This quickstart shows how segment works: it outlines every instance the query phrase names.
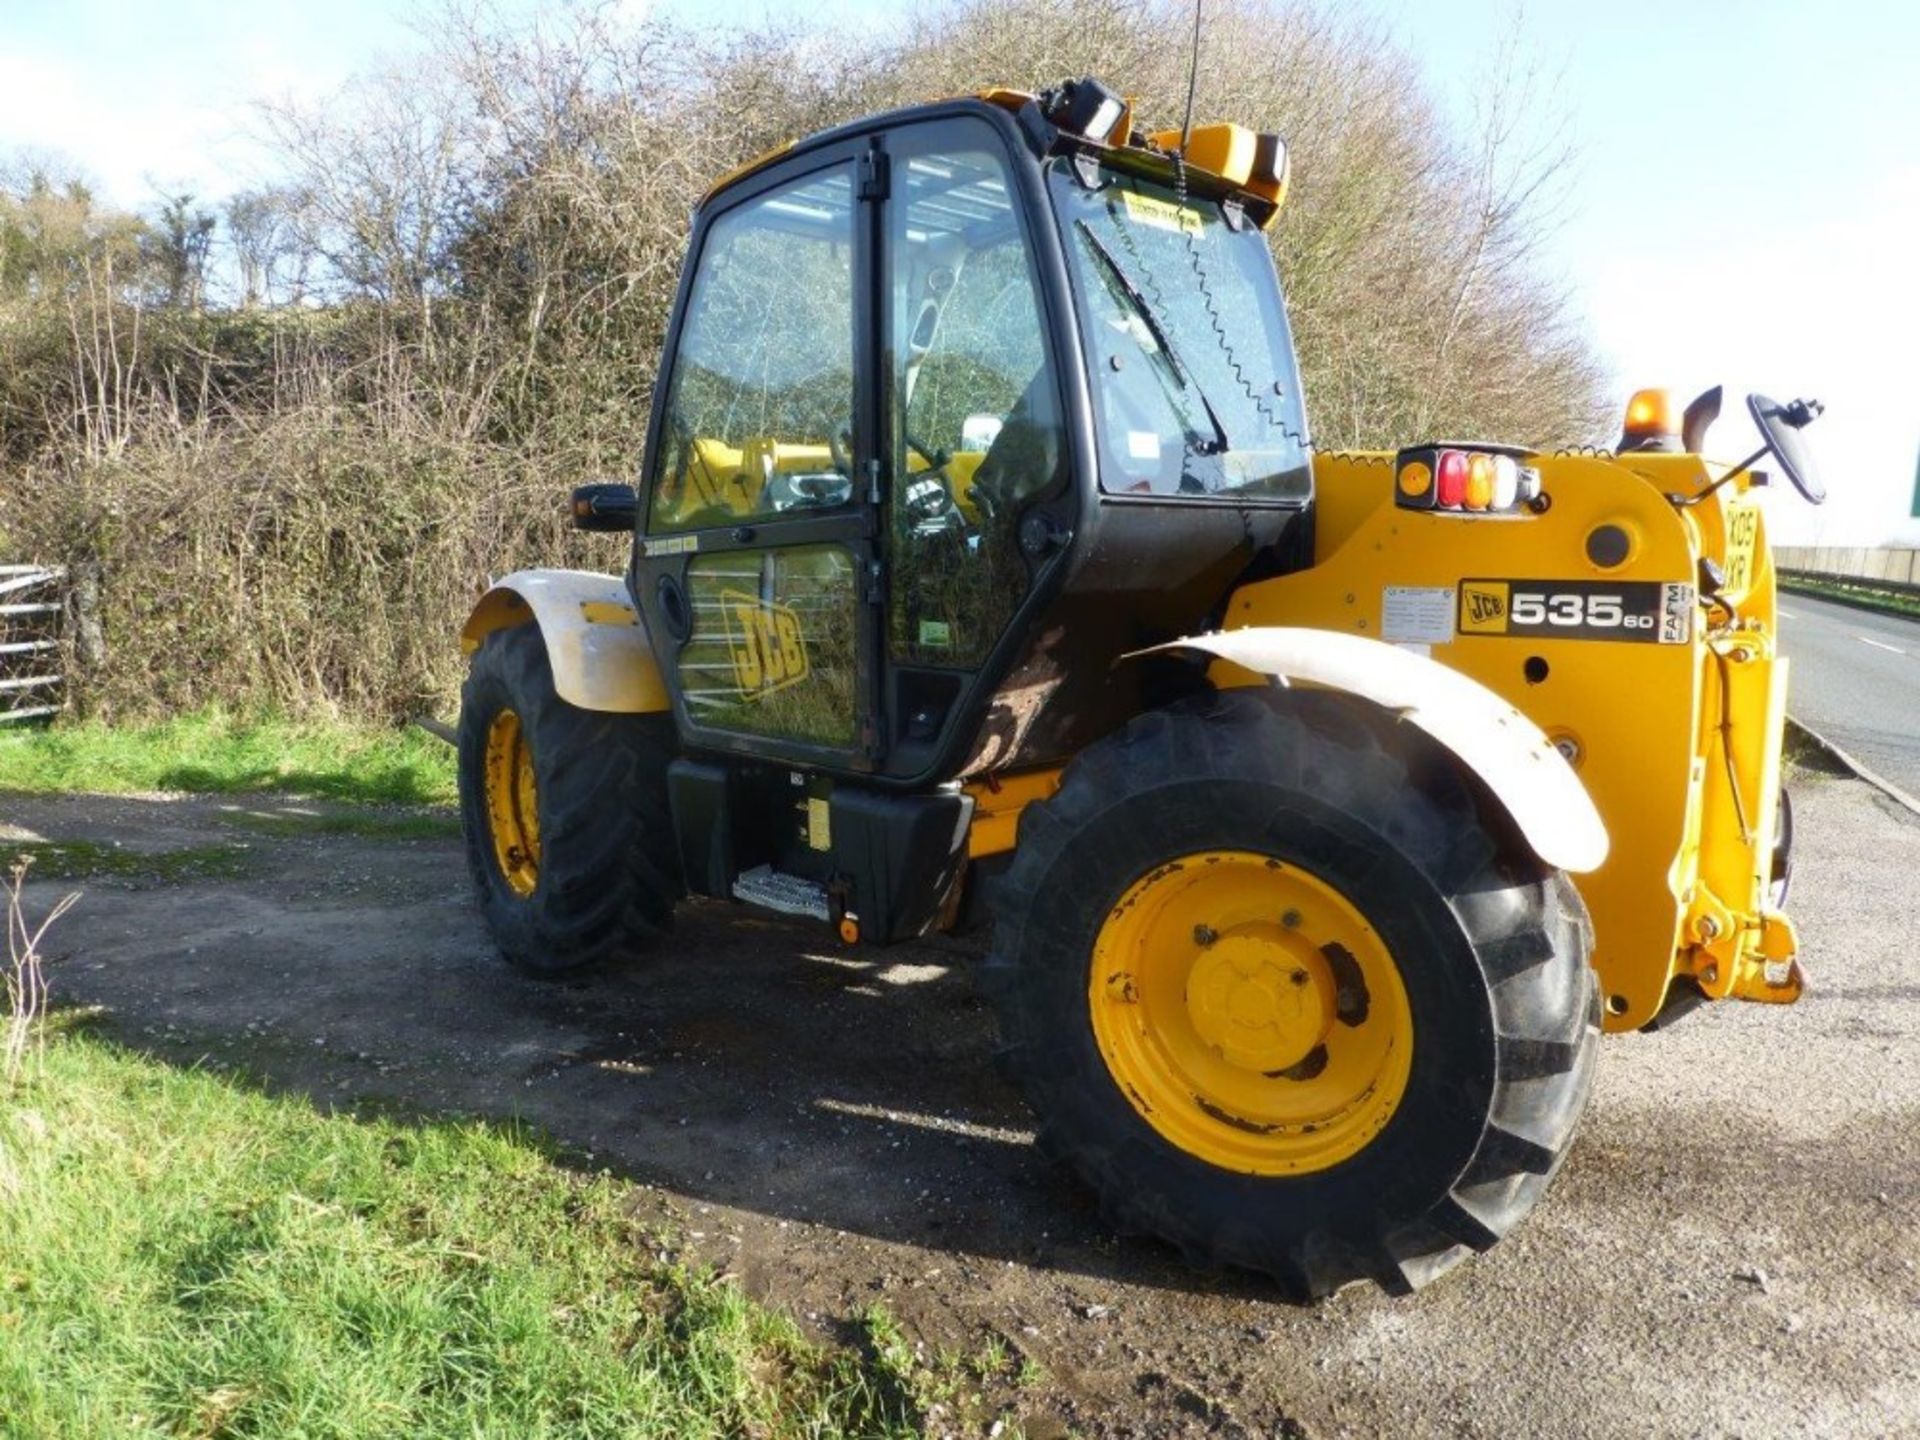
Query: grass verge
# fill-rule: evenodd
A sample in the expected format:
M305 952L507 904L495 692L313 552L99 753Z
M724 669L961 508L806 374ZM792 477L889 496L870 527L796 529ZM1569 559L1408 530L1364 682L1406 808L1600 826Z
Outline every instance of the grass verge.
M245 720L210 709L147 725L117 726L86 722L0 736L0 790L117 792L167 790L219 793L274 791L370 803L402 804L451 803L457 792L452 748L416 729L390 729L344 723L299 722L272 718Z
M1780 587L1788 592L1835 600L1861 608L1909 618L1920 618L1920 595L1874 587L1870 582L1851 584L1825 578L1815 578L1793 575L1782 575L1779 580Z
M245 846L199 846L157 851L140 851L85 841L0 841L0 864L18 857L30 860L34 879L72 881L107 878L162 884L188 883L195 880L233 878L244 875L249 854Z
M732 1282L663 1262L627 1215L618 1183L566 1171L529 1135L470 1123L415 1124L320 1115L302 1101L264 1096L219 1077L174 1069L79 1032L53 1037L34 1076L0 1103L0 1432L19 1435L253 1437L536 1437L898 1434L916 1427L910 1362L897 1355L882 1363L810 1343L786 1320L747 1301Z

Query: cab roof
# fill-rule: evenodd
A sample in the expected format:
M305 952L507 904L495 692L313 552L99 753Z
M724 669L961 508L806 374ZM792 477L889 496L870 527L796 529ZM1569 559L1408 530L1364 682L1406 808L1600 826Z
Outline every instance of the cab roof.
M1058 124L1058 97L1077 86L1100 86L1098 81L1084 80L1039 93L997 87L932 103L875 113L771 148L723 174L702 195L695 209L702 209L733 186L787 156L856 136L951 112L954 106L983 103L1016 115L1027 115L1069 147L1117 155L1124 154L1163 163L1179 158L1190 176L1199 176L1246 202L1263 228L1270 228L1284 203L1289 177L1287 149L1278 136L1258 133L1230 122L1196 126L1185 137L1178 129L1144 133L1133 128L1132 102L1122 100L1118 118L1104 136L1071 133Z

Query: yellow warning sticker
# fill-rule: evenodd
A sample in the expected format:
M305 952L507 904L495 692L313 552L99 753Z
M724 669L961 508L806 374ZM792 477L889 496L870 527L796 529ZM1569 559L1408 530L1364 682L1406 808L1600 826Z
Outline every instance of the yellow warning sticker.
M638 615L632 606L616 601L596 601L581 601L582 617L590 624L636 627L639 623Z
M1122 198L1130 219L1142 225L1173 231L1183 231L1196 236L1203 234L1204 223L1199 211L1157 197L1123 189Z

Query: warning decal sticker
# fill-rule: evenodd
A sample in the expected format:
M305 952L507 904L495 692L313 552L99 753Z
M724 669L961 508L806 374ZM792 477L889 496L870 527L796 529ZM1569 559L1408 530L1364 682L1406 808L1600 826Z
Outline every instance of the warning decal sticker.
M1389 642L1448 643L1454 639L1455 591L1453 587L1386 586L1383 591L1381 638Z

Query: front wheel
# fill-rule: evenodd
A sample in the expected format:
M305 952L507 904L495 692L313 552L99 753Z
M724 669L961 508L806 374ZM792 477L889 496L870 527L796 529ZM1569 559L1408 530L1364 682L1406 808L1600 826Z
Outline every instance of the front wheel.
M664 716L603 713L578 709L558 697L540 631L530 624L490 632L473 656L463 691L458 737L460 802L467 857L485 921L505 958L530 973L549 977L571 972L642 949L665 934L682 887L666 791L666 768L673 755L671 722Z
M1535 1204L1565 1156L1590 1088L1600 1020L1585 911L1569 880L1539 863L1446 754L1417 732L1334 697L1267 698L1245 693L1214 696L1141 717L1073 762L1056 797L1024 815L1014 858L995 895L995 941L983 973L999 1014L1007 1061L1038 1115L1042 1144L1091 1183L1116 1226L1169 1239L1198 1264L1230 1264L1265 1273L1296 1298L1316 1298L1360 1278L1404 1294L1497 1240Z

